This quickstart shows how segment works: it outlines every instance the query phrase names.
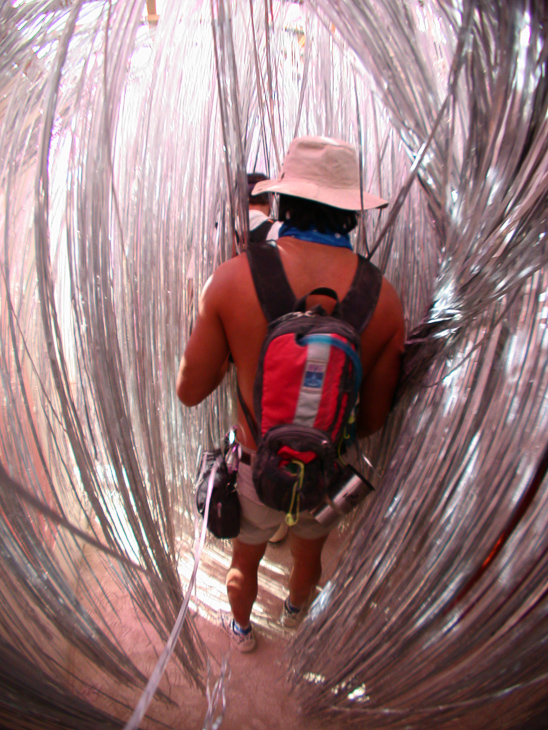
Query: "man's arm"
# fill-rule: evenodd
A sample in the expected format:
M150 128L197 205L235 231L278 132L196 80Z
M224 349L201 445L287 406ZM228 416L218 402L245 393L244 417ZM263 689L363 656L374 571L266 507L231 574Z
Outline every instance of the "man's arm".
M214 274L207 282L200 298L197 319L180 364L176 386L176 391L179 398L186 406L194 406L204 400L221 382L228 369L229 348L218 307L219 291L218 283Z
M364 333L364 338L372 338L375 342L378 356L364 377L360 391L360 405L357 418L357 434L361 438L371 435L383 426L390 411L399 377L405 340L405 324L401 304L393 287L385 280L383 280L382 300L374 314L370 324L373 331Z

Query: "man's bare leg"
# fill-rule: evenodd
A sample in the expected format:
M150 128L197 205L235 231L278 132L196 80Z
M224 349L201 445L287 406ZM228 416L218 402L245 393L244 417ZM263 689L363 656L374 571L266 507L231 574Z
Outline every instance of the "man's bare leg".
M231 566L228 572L226 582L228 596L234 618L237 624L244 629L249 626L251 611L257 595L258 587L257 573L260 562L265 552L267 543L262 543L258 545L248 545L236 539L233 542L233 549Z
M289 601L294 608L302 608L307 602L312 591L320 580L322 570L321 557L323 546L328 536L309 540L297 536L290 531L290 548L293 559L293 566L289 581Z

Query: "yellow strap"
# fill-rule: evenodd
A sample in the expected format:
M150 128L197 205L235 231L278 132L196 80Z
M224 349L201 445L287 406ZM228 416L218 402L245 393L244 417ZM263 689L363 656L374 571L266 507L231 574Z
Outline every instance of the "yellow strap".
M356 421L356 413L355 408L352 412L348 421L344 428L343 432L342 437L339 441L337 448L337 458L343 463L347 463L343 461L341 453L342 446L345 441L350 440L351 436L349 431L349 427Z
M294 484L291 501L289 512L286 514L285 519L286 524L290 527L296 525L299 519L300 497L300 490L303 484L305 467L303 463L295 459L290 462L299 468L299 474ZM293 511L296 499L296 503L295 516L292 515Z

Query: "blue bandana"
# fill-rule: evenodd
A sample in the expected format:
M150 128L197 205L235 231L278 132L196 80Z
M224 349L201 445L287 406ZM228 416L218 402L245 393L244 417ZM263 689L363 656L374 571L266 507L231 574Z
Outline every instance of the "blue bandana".
M292 226L288 223L284 223L279 230L278 238L285 236L290 236L300 240L304 240L336 247L347 248L352 250L352 248L348 234L344 234L329 232L321 233L313 228L304 231Z

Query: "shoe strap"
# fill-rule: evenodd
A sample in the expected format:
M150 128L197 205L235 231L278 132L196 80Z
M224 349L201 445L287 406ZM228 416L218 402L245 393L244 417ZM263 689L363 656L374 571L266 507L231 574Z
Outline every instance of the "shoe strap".
M248 636L252 629L251 625L249 625L247 629L242 628L235 620L233 617L232 622L232 627L234 632L242 636Z
M302 609L302 608L293 607L289 600L289 596L285 602L285 606L287 611L291 614L295 614L299 613Z

